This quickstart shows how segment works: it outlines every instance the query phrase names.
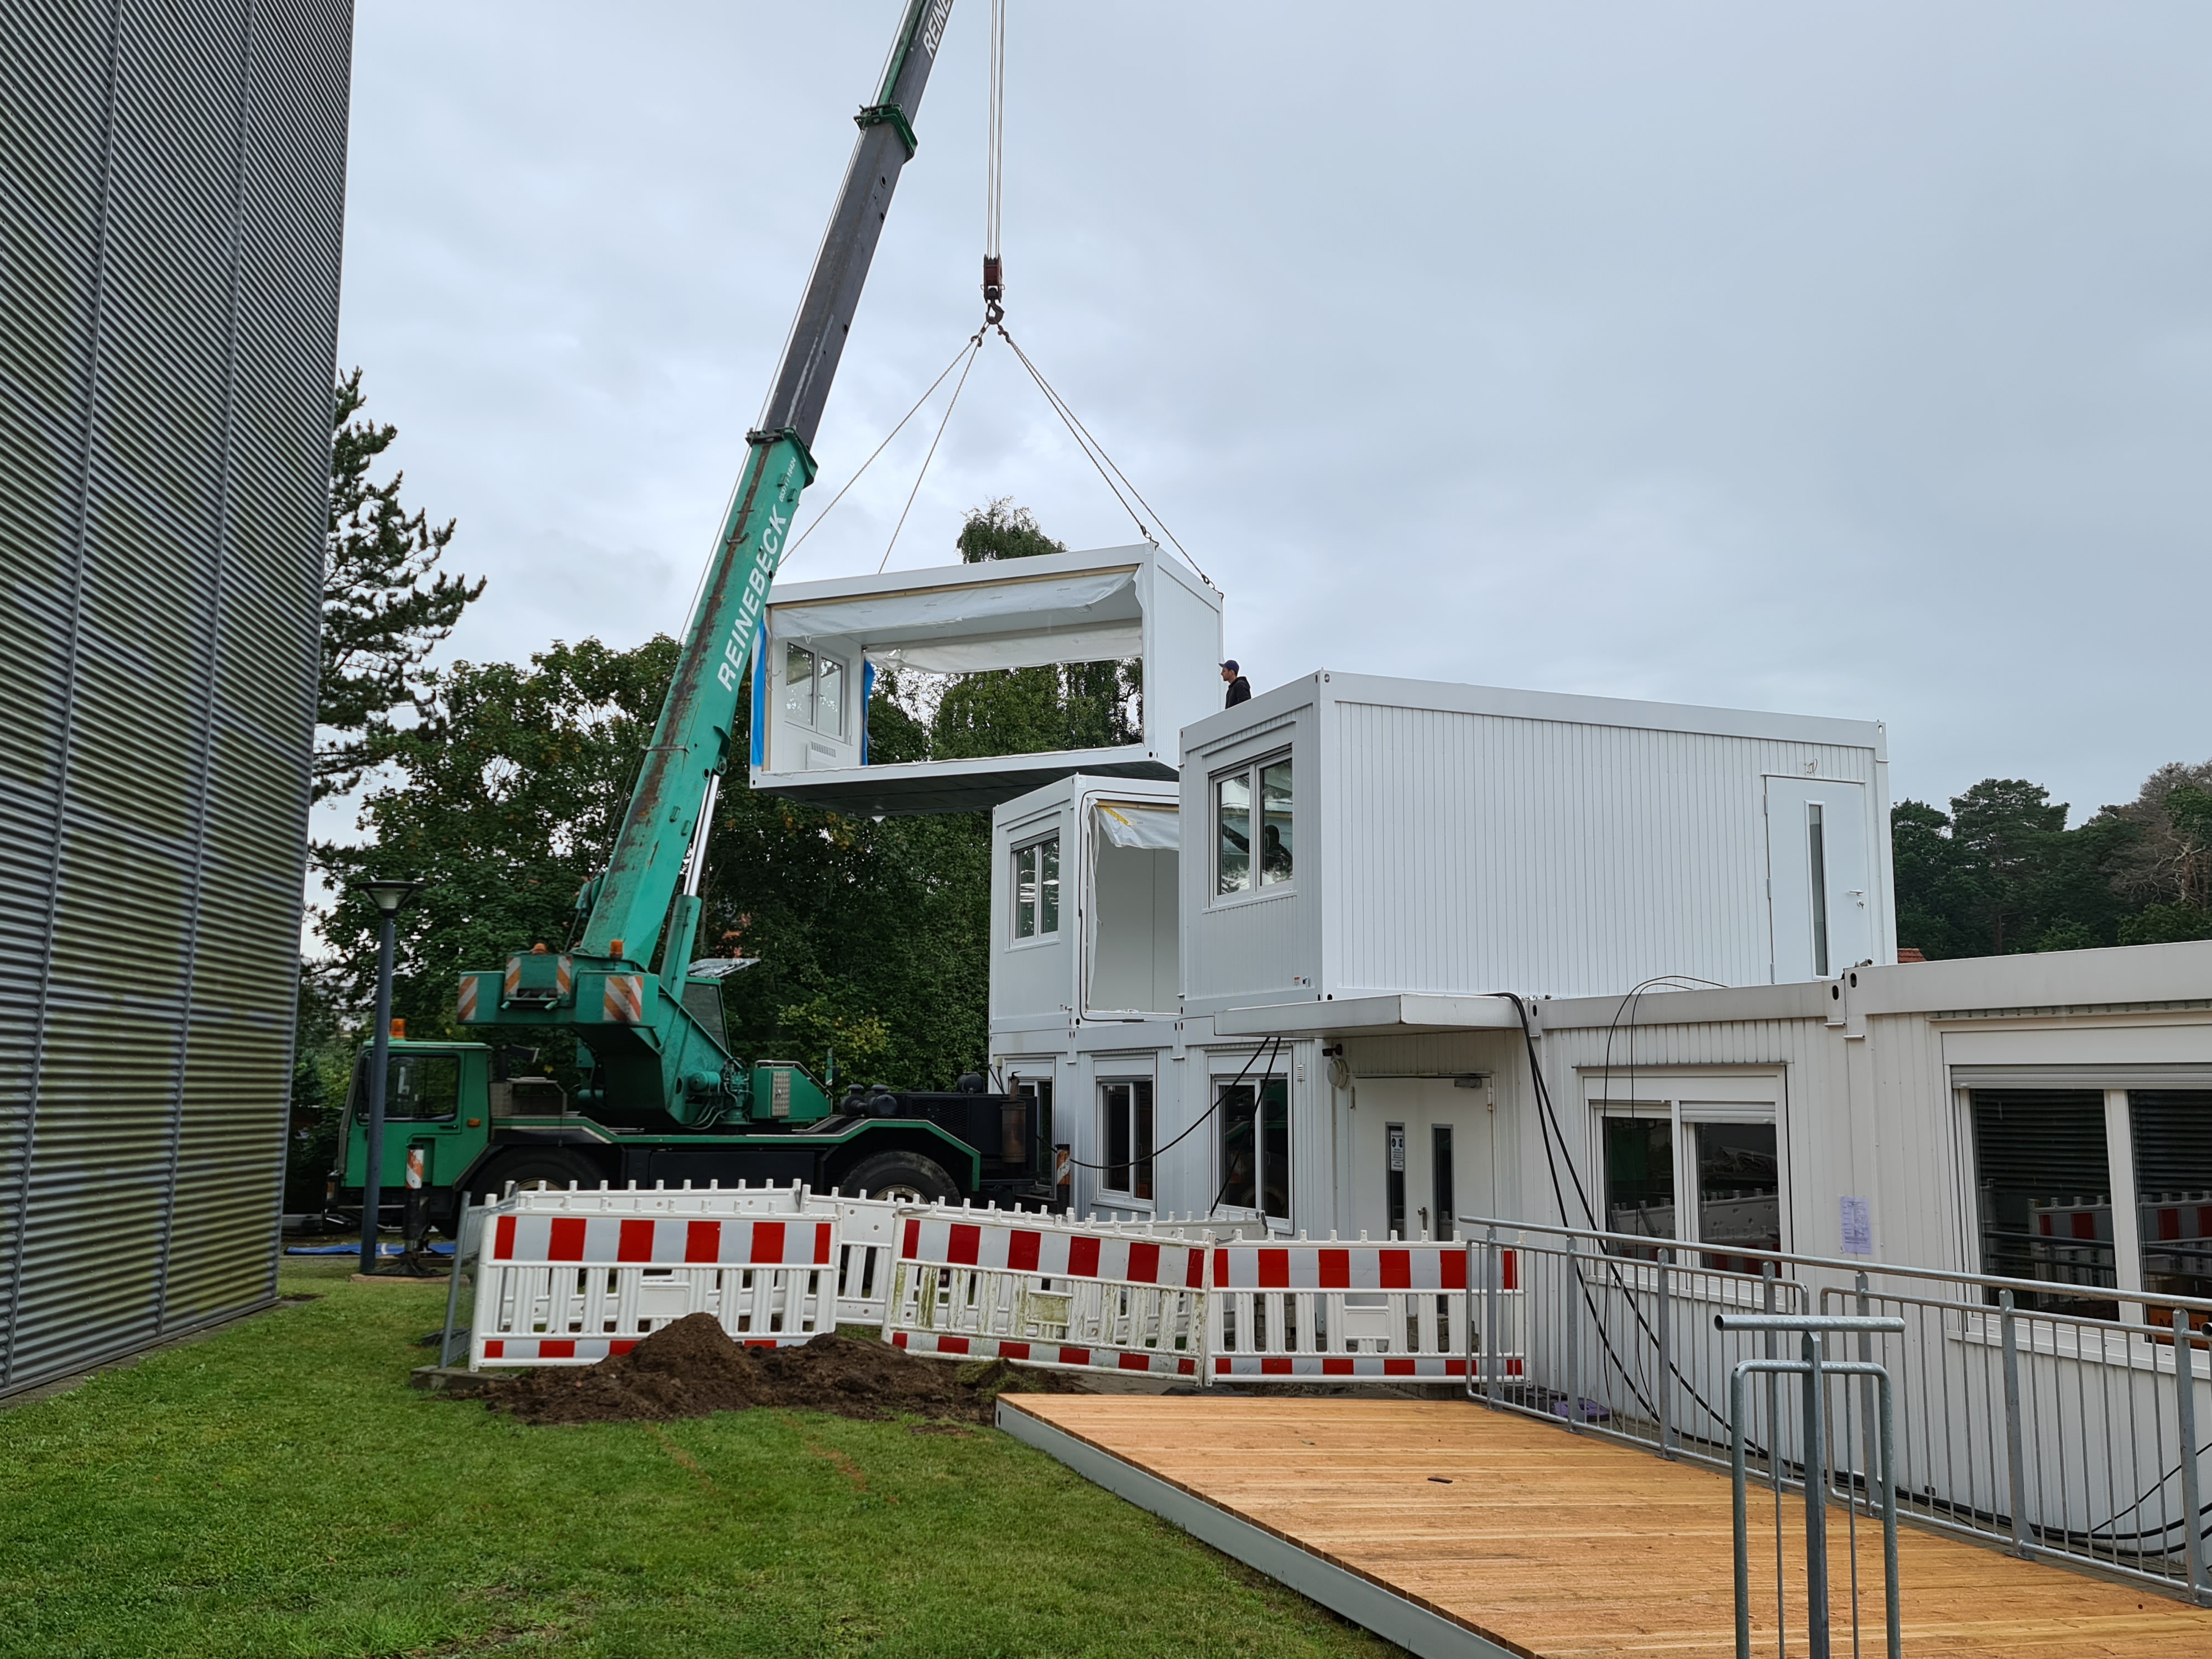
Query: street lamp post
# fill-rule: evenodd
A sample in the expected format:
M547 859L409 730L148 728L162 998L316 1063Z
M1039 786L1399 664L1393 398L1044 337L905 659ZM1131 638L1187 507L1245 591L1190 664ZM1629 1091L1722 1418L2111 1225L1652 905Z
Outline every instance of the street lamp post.
M377 1272L378 1230L381 1200L380 1172L386 1098L396 915L423 884L419 879L366 879L353 884L370 896L380 914L380 940L372 1060L369 1079L363 1185L360 1271L367 1274Z

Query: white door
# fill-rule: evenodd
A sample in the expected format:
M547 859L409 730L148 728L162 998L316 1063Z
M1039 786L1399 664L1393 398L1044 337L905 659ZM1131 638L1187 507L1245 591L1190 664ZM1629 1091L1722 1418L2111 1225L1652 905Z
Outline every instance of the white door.
M1370 1079L1358 1083L1354 1115L1352 1228L1378 1240L1394 1232L1402 1238L1448 1237L1462 1218L1494 1214L1492 1121L1486 1088L1462 1088L1448 1079Z
M1872 875L1865 818L1864 785L1771 775L1765 780L1772 982L1787 983L1830 976L1869 960L1875 954Z

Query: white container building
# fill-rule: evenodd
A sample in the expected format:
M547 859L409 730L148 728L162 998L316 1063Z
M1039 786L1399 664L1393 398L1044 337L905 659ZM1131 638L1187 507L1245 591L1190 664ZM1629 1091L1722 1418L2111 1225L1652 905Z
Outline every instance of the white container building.
M1072 772L1164 780L1176 775L1179 731L1218 705L1221 596L1185 565L1147 544L774 586L767 604L752 684L750 776L754 788L849 812L874 815L982 810ZM950 673L1132 659L1141 665L1141 740L1127 745L1032 755L872 765L866 749L866 708L879 669Z
M1100 810L1117 796L1115 781L1076 776L1003 805L995 811L991 1042L1002 1077L1054 1091L1060 1137L1074 1156L1077 1207L1120 1213L1209 1212L1279 1228L1388 1227L1359 1204L1349 1161L1389 1155L1379 1126L1368 1149L1322 1078L1333 1033L1370 1022L1496 1025L1510 1006L1481 994L1511 988L1535 996L1610 992L1662 974L1737 986L1797 979L1893 957L1884 735L1878 724L1462 687L1321 672L1187 728L1173 830L1155 809L1133 815L1165 853L1116 847L1106 831L1135 838ZM1022 896L1049 847L1057 879L1050 944ZM1123 1147L1161 1146L1208 1114L1229 1123L1192 1133L1152 1166ZM1444 1078L1437 1109L1449 1115L1476 1098ZM1150 997L1123 988L1148 953ZM1173 930L1178 969L1172 1002L1164 968ZM1421 1166L1434 1139L1397 1155ZM1171 869L1179 890L1169 904L1158 885Z

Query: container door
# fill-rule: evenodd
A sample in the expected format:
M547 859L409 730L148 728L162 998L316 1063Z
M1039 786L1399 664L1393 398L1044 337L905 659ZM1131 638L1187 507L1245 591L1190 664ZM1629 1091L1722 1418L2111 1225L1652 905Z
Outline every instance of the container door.
M1864 785L1771 775L1765 781L1772 982L1787 983L1832 976L1874 956L1871 865L1866 835Z

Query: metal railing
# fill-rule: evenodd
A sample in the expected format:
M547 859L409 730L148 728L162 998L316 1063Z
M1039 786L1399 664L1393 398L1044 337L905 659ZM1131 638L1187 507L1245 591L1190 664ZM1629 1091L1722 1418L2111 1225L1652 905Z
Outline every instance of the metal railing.
M1921 1523L2123 1575L2212 1605L2207 1459L2212 1457L2212 1300L2099 1287L2089 1292L2037 1281L1723 1246L1676 1245L1646 1237L1513 1223L1462 1220L1471 1244L1470 1284L1496 1284L1501 1255L1510 1249L1522 1289L1518 1376L1481 1358L1498 1346L1471 1320L1468 1392L1488 1403L1725 1469L1739 1429L1750 1462L1781 1486L1801 1487L1814 1468L1830 1498L1869 1516L1880 1458L1873 1377L1826 1391L1828 1421L1811 1434L1801 1407L1773 1383L1747 1390L1742 1420L1731 1414L1730 1379L1744 1362L1778 1360L1775 1316L1896 1320L1902 1329L1853 1328L1821 1336L1823 1363L1880 1367L1895 1386L1896 1487L1899 1513Z

